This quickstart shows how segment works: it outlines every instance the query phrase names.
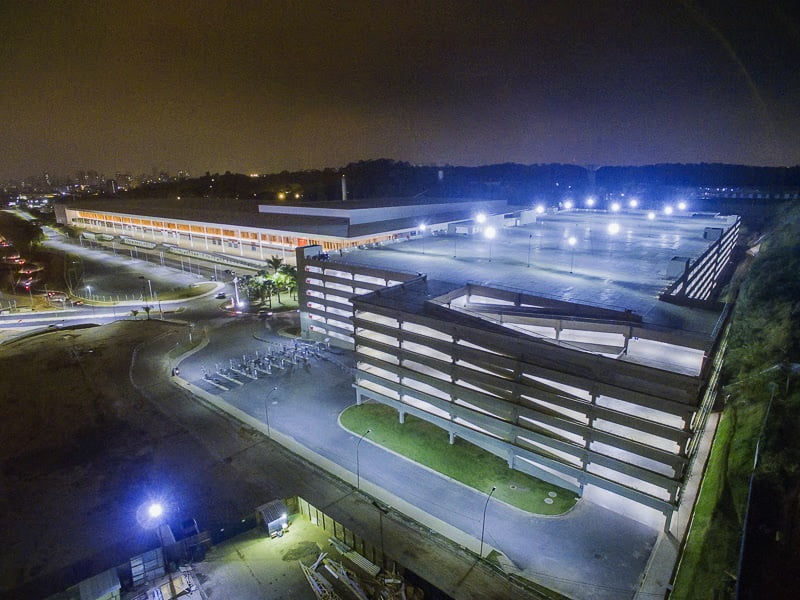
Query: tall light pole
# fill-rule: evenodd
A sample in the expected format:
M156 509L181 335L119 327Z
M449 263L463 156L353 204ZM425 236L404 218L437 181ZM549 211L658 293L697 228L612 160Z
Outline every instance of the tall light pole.
M359 453L359 449L360 445L364 438L367 434L371 433L371 429L367 429L360 437L357 443L356 448L356 456L357 478L357 490L360 490L360 470Z
M426 224L422 223L424 224L420 224L418 228L420 232L421 241L422 247L422 253L425 254L425 232L427 228Z
M480 544L480 548L479 557L482 558L483 556L483 550L485 527L486 517L486 513L488 506L489 501L493 494L496 489L496 486L493 486L486 500L483 512L482 526Z
M489 262L492 262L492 240L496 237L496 232L495 228L490 226L485 229L484 234L485 238L489 241Z
M176 595L176 592L173 580L171 575L169 572L161 528L163 522L164 510L163 505L157 502L153 502L147 509L148 515L152 521L156 522L160 547L162 552L162 557L164 565L165 574L169 577L170 587L173 599Z
M571 275L573 272L574 260L574 256L575 246L578 240L573 236L568 237L568 243L571 249L570 272Z
M268 402L272 394L278 390L278 386L274 386L267 394L265 398L265 418L268 431L268 437L272 438L271 437L271 432L269 418L268 406Z
M152 280L148 279L148 283L150 295L150 301L152 304L153 300L153 293L151 281Z
M527 267L530 268L531 260L531 254L532 238L533 234L529 234L528 253Z
M619 223L613 222L608 225L607 231L612 238L610 242L610 249L609 256L613 258L613 238L619 232L620 228Z

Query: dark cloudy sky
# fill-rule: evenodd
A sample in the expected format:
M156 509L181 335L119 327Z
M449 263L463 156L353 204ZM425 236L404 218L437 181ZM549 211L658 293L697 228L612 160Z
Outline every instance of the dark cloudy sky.
M167 170L261 172L345 165L349 161L383 157L422 163L474 165L496 162L606 164L713 161L766 165L800 164L800 33L784 2L607 0L443 1L388 0L369 2L293 0L279 1L69 1L2 0L0 10L0 178L85 170L149 172L154 165Z

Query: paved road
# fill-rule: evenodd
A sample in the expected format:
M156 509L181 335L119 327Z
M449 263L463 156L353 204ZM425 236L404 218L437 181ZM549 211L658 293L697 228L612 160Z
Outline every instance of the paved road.
M587 501L582 501L564 517L537 517L498 502L490 502L487 514L486 543L500 550L518 567L542 584L578 598L630 598L636 589L657 535L656 531ZM226 392L204 383L202 367L213 373L215 364L228 365L229 359L266 352L267 347L291 343L255 319L245 319L228 325L212 334L210 345L181 364L181 376L218 395L232 405L263 421L265 417L265 398L273 386L279 390L269 395L269 425L352 472L356 470L356 437L339 426L337 419L341 411L355 401L351 376L332 363L318 359L254 381L243 378L241 386L219 379L232 389ZM365 438L359 449L361 479L377 485L478 539L486 495L456 483L380 448ZM337 362L352 362L352 353L335 349Z

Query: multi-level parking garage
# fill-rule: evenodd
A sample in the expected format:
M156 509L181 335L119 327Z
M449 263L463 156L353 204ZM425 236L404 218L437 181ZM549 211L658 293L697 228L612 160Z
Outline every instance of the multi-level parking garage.
M501 229L490 240L478 230L469 235L445 234L420 238L400 246L370 249L340 257L324 258L316 247L298 248L303 329L308 337L326 337L357 352L356 400L373 400L395 407L401 420L410 413L505 459L511 467L594 497L623 511L630 501L670 517L680 502L687 473L714 399L727 313L724 306L708 301L725 277L740 220L709 215L688 216L655 222L645 214L547 213L531 224ZM700 289L702 297L685 292Z

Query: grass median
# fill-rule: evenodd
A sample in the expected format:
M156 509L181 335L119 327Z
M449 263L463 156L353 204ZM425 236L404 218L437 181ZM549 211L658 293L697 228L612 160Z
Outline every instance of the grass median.
M406 414L404 425L399 422L398 412L392 408L378 403L366 403L359 406L351 406L341 414L340 421L345 428L358 435L371 428L368 440L475 489L488 493L493 486L498 486L493 497L528 512L543 515L554 515L563 514L577 503L577 494L508 467L506 461L460 438L451 446L447 431L416 417Z

